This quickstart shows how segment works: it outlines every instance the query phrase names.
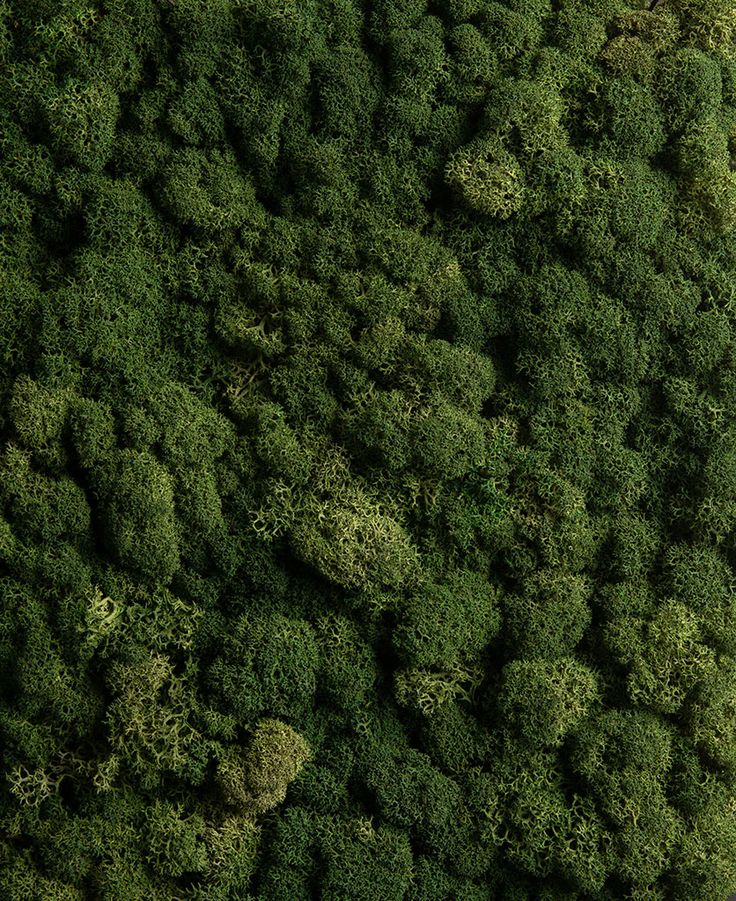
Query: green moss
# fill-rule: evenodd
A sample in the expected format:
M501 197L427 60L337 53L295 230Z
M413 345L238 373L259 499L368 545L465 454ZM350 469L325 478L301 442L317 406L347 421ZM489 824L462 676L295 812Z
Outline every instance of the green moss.
M734 532L736 509L734 333L736 108L733 0L668 0L649 8L604 0L215 0L0 0L0 747L0 896L15 899L164 899L481 901L724 898L734 890Z

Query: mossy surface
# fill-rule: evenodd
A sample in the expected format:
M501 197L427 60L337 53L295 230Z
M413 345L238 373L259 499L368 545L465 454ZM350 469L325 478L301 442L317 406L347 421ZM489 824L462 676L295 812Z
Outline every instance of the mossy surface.
M725 901L736 885L736 6L729 0L273 0L0 0L0 898L10 901L623 901Z

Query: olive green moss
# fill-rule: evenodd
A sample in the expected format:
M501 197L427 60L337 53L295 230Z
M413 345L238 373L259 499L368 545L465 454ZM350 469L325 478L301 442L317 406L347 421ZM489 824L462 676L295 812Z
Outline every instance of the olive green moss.
M736 6L726 0L474 0L0 0L0 898L27 901L722 901L736 889Z

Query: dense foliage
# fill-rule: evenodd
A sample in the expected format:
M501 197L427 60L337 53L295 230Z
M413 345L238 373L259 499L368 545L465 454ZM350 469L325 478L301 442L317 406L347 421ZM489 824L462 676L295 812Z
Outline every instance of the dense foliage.
M294 0L0 0L0 897L12 901L184 899L254 901L717 901L736 889L736 1L726 0Z

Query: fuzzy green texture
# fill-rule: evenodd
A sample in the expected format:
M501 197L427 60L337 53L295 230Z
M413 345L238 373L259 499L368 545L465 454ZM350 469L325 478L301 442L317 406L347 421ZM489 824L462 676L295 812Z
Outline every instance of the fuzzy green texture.
M619 901L726 901L736 882L736 0L499 0L0 0L0 897L5 901Z

